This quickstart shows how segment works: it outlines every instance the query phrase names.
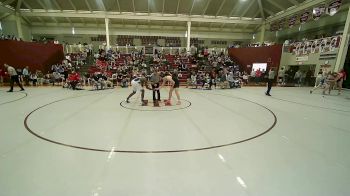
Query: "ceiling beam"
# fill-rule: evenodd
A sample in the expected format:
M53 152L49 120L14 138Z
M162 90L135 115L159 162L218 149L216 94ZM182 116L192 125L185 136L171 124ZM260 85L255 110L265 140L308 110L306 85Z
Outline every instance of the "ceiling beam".
M55 17L51 17L54 22L57 23L58 23L57 19Z
M73 8L73 10L77 11L77 9L73 2L71 1L73 0L68 0L68 1Z
M228 16L230 18L233 14L235 10L239 4L238 3L233 6L231 11Z
M261 15L262 18L265 19L264 9L263 8L261 0L257 0L259 7L259 8Z
M275 13L265 7L264 10L265 11L272 16L272 15L276 14Z
M31 13L33 11L32 7L27 3L24 1L23 3L30 11Z
M163 16L164 14L165 4L165 0L163 0L162 13Z
M178 15L178 12L181 0L178 0L177 8L176 11L176 15Z
M251 8L254 4L254 1L251 1L243 12L240 16L241 17L245 17L243 16L247 14L247 13Z
M121 13L121 9L120 5L119 0L116 0L119 12L120 13Z
M118 33L122 33L123 31L127 31L129 32L136 28L137 24L141 30L142 29L149 30L148 25L149 24L139 24L133 23L135 24L128 23L130 24L125 25L126 29L122 29L116 30L112 28L116 28L124 26L121 22L116 24L110 24L111 30L112 31L114 31ZM162 23L159 23L159 25L151 25L152 29L176 29L182 32L181 34L183 37L183 30L184 30L183 26L172 26L162 25ZM82 28L79 30L83 31L89 29L89 28L97 30L96 25L91 23L85 24L81 22L77 23L74 23L74 27L78 28ZM45 23L47 27L51 27L60 29L61 28L67 28L71 31L71 25L72 24L67 21L65 22L60 24L58 28L56 23L52 22ZM209 32L211 28L207 27L193 27L193 31L198 32ZM234 29L233 28L234 32L241 33L253 33L253 31L240 28L238 29ZM34 22L33 25L34 28L38 28L42 27L42 23L38 22ZM213 33L219 34L223 32L218 33L216 26ZM137 34L137 32L134 33ZM168 33L170 32L165 32Z
M189 14L191 17L192 13L195 3L196 0L193 0L193 1Z
M12 4L15 0L7 0L3 2L4 5L8 5Z
M259 15L259 12L256 12L252 19L253 21L254 19L255 18ZM245 24L243 28L245 29L249 27L247 26L250 26L250 24Z
M285 8L279 4L272 0L265 0L267 1L274 6L279 9L281 10L279 11L282 11L286 9L287 8Z
M287 10L283 12L277 14L273 16L268 17L266 21L268 22L272 22L280 19L294 14L301 11L312 7L325 2L325 0L313 0L311 1L306 1L300 4L294 8L292 9ZM266 7L265 10L267 11Z
M42 8L47 12L49 10L47 8L41 0L37 0L37 1Z
M5 13L1 15L0 16L0 21L11 15L11 13Z
M51 11L47 12L42 10L35 10L35 12L22 11L22 15L31 17L35 16L44 17L61 17L80 18L78 17L87 18L104 18L106 17L114 19L137 20L143 20L166 21L172 21L185 22L190 21L194 22L215 23L221 23L240 24L244 24L246 23L259 25L263 23L261 19L256 19L252 20L243 18L239 19L221 18L221 17L216 18L210 17L194 17L182 15L182 16L178 15L168 16L162 16L159 14L152 14L148 15L144 14L119 14L115 12L93 12L93 13L85 11L78 11L74 12L70 11L62 11L64 12L56 11Z
M133 12L136 13L135 5L135 1L133 0L132 0Z
M220 12L221 12L222 8L226 1L227 0L223 0L218 10L215 15L216 18Z
M65 18L72 26L72 20L71 22L70 18L66 17Z
M288 1L294 5L299 5L300 3L298 1L294 0L286 0Z
M243 12L240 16L241 19L244 15L246 15L246 13L250 10L254 3L254 1L251 1ZM235 23L237 24L234 24L234 27L232 28L234 28L239 24ZM247 24L246 22L245 24Z
M0 11L3 12L14 13L15 11L11 6L5 5L4 4L0 2Z
M45 26L46 26L46 24L44 20L40 17L37 17L40 22Z
M24 21L29 25L32 26L32 24L28 18L24 16L21 16Z
M208 0L206 5L204 9L203 8L202 16L204 16L208 8L211 1L212 0Z
M167 34L175 34L172 36L179 36L183 37L184 35L183 30L185 29L181 26L152 25L150 30L148 25L138 25L141 31L134 31L136 24L125 25L125 29L120 29L124 25L119 23L120 24L110 24L110 28L119 28L121 31L111 31L111 35L124 35L127 33L134 32L131 34L138 34L141 32L145 32L149 35L153 28L152 35L156 35L159 33L159 29L170 29L174 30L170 32L168 31L163 31ZM196 34L202 34L198 37L218 38L227 39L250 39L251 37L250 33L255 33L251 30L239 29L231 29L234 31L226 32L217 32L217 28L214 28L212 32L209 27L199 27L201 28L192 27ZM63 23L58 27L56 23L50 22L52 23L46 23L46 27L41 24L43 23L35 22L33 24L33 34L41 34L38 32L39 28L43 35L43 31L49 34L67 34L62 31L66 31L68 35L71 34L71 24L67 22ZM74 27L79 28L79 34L99 34L100 31L105 32L104 28L96 28L95 24L74 23Z
M88 1L89 0L85 0L85 3L88 8L91 13L92 11L92 9Z
M52 0L52 1L59 10L63 11L62 7L58 4L56 0Z
M19 11L21 7L22 3L22 0L18 0L17 3L16 7L16 11Z
M106 11L106 8L104 3L103 0L98 0L99 5L101 6L104 11Z

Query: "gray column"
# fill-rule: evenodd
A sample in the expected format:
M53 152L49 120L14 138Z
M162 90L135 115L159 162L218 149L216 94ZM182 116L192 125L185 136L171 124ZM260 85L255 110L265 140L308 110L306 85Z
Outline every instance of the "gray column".
M349 8L347 18L344 29L340 46L337 57L337 60L335 66L334 71L337 72L345 67L344 66L344 65L348 50L349 37L350 23L350 5Z
M18 37L24 39L23 34L22 27L21 18L19 14L17 13L15 17L16 18L16 22Z
M265 32L266 28L266 24L265 21L261 27L261 32L259 41L261 45L262 45L265 39Z
M107 47L106 45L106 50L109 50L110 48L110 44L109 29L109 18L105 18L105 22L106 32L106 41Z
M186 49L189 54L190 51L190 45L191 31L191 21L188 21L187 24L187 45Z

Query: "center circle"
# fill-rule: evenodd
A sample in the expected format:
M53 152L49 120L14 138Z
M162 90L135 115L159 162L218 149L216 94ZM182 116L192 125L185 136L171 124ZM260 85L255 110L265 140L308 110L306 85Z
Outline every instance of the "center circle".
M142 105L141 101L139 101L133 100L128 103L126 101L122 101L120 104L121 107L132 110L143 111L172 111L185 109L191 106L191 102L187 100L182 99L181 102L181 104L176 104L176 102L172 101L174 102L170 105L165 105L165 101L159 101L157 106L155 105L155 101L147 101L147 104L143 105Z
M199 151L231 146L255 139L269 132L277 124L277 117L270 109L258 103L242 98L221 94L208 93L204 95L199 93L191 95L197 103L187 110L179 110L165 113L161 112L146 113L133 110L127 112L115 106L106 108L106 103L114 101L114 97L99 97L101 95L72 97L55 101L39 107L28 114L24 121L25 128L33 135L48 142L67 147L78 149L101 152L136 153L170 153ZM64 113L60 112L60 108L65 111L73 105L75 109L70 112ZM249 110L255 111L256 115L249 116ZM246 114L242 113L240 107L244 107Z

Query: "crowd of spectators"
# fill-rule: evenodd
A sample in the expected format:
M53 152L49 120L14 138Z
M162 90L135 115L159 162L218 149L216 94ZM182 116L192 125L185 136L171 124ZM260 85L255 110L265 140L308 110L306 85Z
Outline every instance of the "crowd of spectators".
M18 41L22 41L22 39L17 37L14 35L9 35L1 34L0 36L0 40L11 40Z

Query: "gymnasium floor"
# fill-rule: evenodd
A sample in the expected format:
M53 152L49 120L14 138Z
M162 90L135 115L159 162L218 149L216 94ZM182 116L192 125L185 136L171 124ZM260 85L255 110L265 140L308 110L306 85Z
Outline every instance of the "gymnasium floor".
M350 115L350 91L340 96L322 96L319 91L309 95L309 88L272 88L272 98L264 95L265 88L253 87L229 90L192 90L181 88L182 105L156 108L149 106L141 107L138 94L129 105L123 102L131 89L117 89L101 91L73 91L60 88L42 87L29 88L24 92L6 93L7 88L0 88L0 195L7 196L192 196L329 196L350 196L350 131L349 127ZM146 91L146 97L151 101L151 91ZM166 95L168 89L163 89L162 96Z

